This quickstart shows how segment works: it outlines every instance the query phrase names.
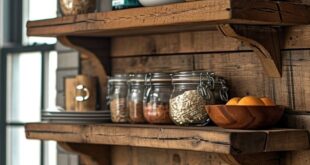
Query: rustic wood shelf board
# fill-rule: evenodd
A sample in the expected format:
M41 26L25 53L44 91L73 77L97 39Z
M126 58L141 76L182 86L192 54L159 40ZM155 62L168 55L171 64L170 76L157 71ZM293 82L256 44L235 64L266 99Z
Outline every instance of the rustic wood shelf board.
M27 25L28 35L33 36L58 36L63 35L86 36L107 36L130 35L148 33L158 33L197 30L205 30L219 24L239 24L272 25L285 25L310 24L310 7L306 5L287 3L289 2L262 1L260 0L203 0L153 7L147 7L123 10L100 13L95 13L73 16L62 17L53 19L38 21L30 21Z
M54 140L60 142L87 143L91 144L120 145L140 147L147 147L169 149L177 149L210 152L229 154L242 154L266 152L279 151L301 150L309 148L308 133L306 130L298 129L283 129L261 130L229 130L216 127L189 127L167 126L140 125L120 124L72 124L38 123L30 123L26 125L26 132L27 138L31 139Z

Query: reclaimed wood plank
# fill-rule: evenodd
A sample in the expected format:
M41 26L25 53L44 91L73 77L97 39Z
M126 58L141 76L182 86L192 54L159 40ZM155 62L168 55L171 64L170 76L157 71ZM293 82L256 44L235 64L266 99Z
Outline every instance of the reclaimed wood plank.
M111 146L111 155L112 165L120 165L124 164L137 165L147 164L158 165L179 165L183 164L206 165L230 165L220 159L222 158L219 155L214 153L200 152L181 150L162 149L150 148L135 147L119 146Z
M274 151L304 149L310 147L307 145L308 136L299 136L307 131L303 130L297 129L253 130L229 130L216 127L188 127L166 126L138 125L114 124L61 124L39 123L31 123L26 125L26 132L27 138L33 139L52 140L63 142L88 143L93 144L118 145L142 147L160 148L167 149L175 149L199 151L232 154L239 154L263 152L271 150L270 147ZM271 140L267 143L267 139L275 133L285 138L285 134L291 131L295 133L290 136L302 137L304 138L298 138L298 143L293 143L288 147L283 146L282 149L279 145L273 144L279 142L275 140ZM304 146L300 146L299 143L305 144ZM291 138L290 139L295 140L295 138ZM278 146L280 147L272 147L273 146Z
M99 13L84 14L75 16L71 16L40 21L32 21L27 23L27 34L35 36L49 36L72 35L114 36L150 33L158 33L191 30L200 30L209 28L210 26L225 23L243 24L280 25L284 25L305 24L310 23L309 10L309 6L282 2L251 0L205 0L201 1L171 4L162 6L138 8L127 10L123 10Z
M144 55L178 54L201 53L224 52L231 52L250 51L251 49L242 42L236 39L231 38L223 36L219 31L197 31L193 32L185 32L164 34L146 35L127 36L113 37L111 40L111 57L124 57ZM303 26L298 26L288 27L284 28L283 33L283 39L280 40L284 43L280 45L282 51L289 49L305 49L310 48L310 25Z
M155 72L160 71L169 72L187 70L193 70L193 56L188 55L185 55L181 56L146 56L142 57L126 58L113 58L112 61L112 72L115 73L142 73Z

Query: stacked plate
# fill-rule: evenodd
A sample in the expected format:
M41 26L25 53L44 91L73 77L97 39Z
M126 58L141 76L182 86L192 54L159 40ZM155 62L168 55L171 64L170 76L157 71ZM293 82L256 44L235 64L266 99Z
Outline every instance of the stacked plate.
M52 122L57 123L106 123L111 122L111 120L110 111L106 110L102 111L98 111L80 112L70 112L66 111L58 112L52 112L46 111L42 113L42 121Z

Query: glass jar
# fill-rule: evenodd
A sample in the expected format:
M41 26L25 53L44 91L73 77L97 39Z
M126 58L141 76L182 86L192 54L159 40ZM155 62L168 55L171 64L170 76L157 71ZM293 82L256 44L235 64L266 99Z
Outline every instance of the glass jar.
M75 15L89 13L94 12L96 8L96 0L59 0L59 3L62 15L66 16L71 15Z
M205 72L191 72L180 72L173 75L172 79L173 87L173 91L170 98L170 115L173 122L177 125L204 125L208 124L210 120L208 115L205 109L205 105L214 104L215 100L211 90L212 86L213 88L214 80L211 73Z
M146 86L143 103L144 109L144 116L147 122L151 123L152 124L168 124L172 123L172 122L169 115L169 100L172 90L171 77L169 73L151 73L146 76Z
M119 123L125 123L129 121L129 118L126 100L127 100L127 91L128 89L127 84L128 78L129 76L125 74L117 74L113 77L109 78L108 83L108 98L107 98L111 113L111 118L112 122Z
M138 0L112 0L112 9L115 10L130 8L138 7L141 6L141 5Z
M211 89L213 93L215 99L215 103L218 104L223 104L227 102L229 97L228 92L229 88L227 86L225 79L221 77L215 76L214 77L214 87Z
M129 113L129 119L131 123L145 123L146 121L143 114L143 97L145 86L145 74L134 74L130 79L128 82L128 89L129 87L127 101Z

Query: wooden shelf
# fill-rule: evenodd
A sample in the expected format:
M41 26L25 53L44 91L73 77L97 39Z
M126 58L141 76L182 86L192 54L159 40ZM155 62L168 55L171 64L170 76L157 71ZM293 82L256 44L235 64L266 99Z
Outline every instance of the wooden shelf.
M107 36L130 35L148 33L158 33L182 31L195 30L205 30L215 25L224 24L262 25L273 25L280 26L285 25L310 24L310 7L305 5L282 2L254 0L210 0L192 1L190 2L153 7L146 7L108 12L87 14L74 16L70 16L40 21L30 21L27 25L27 31L29 36L59 36L63 35L80 36Z
M143 125L119 124L72 124L38 123L30 123L26 125L26 134L28 139L54 140L60 142L84 143L93 144L116 145L140 147L145 147L169 149L176 149L198 151L219 153L228 154L243 154L267 152L280 151L302 150L309 148L308 133L306 130L298 129L283 129L261 130L230 130L217 127L189 127L167 126Z

